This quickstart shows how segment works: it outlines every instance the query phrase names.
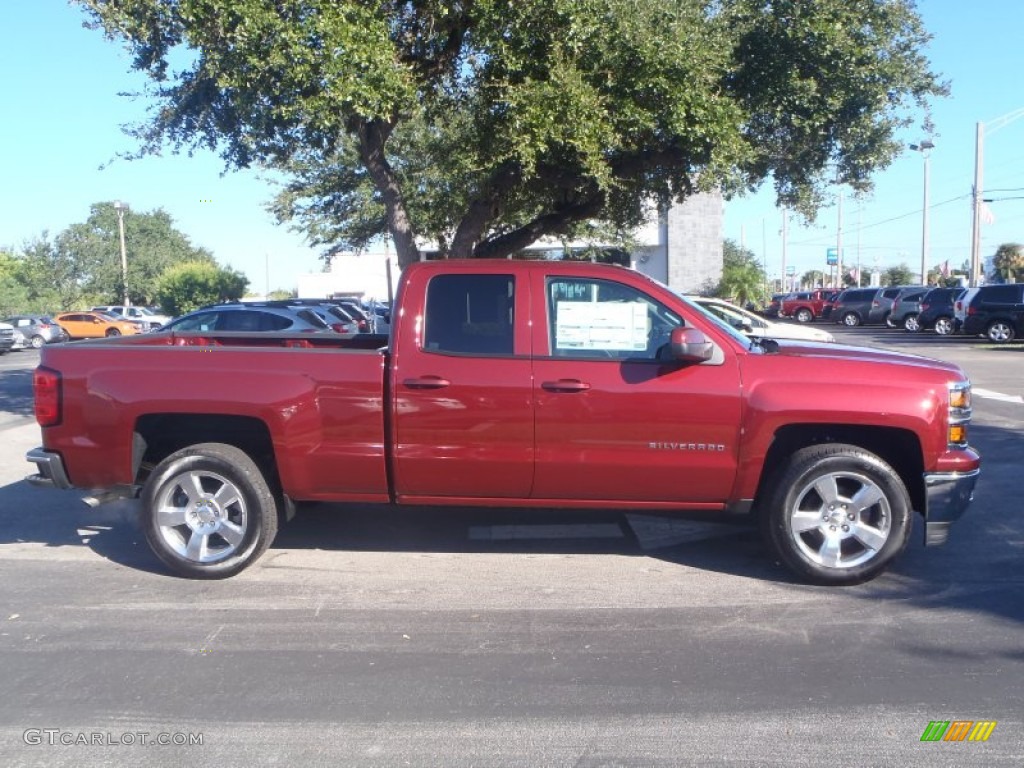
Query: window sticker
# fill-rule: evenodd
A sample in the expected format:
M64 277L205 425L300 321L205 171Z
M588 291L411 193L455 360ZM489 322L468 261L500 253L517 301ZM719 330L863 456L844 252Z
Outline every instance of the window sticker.
M563 350L588 350L643 351L647 350L648 330L647 305L641 302L586 302L558 301L557 306L557 317L555 333L555 348Z

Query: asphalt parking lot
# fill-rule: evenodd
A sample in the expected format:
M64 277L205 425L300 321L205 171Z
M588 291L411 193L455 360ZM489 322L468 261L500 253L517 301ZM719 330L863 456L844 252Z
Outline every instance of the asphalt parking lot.
M1001 346L880 329L828 326L840 339L950 359L964 366L975 385L973 438L985 461L975 501L945 547L925 550L916 539L893 570L867 585L831 590L796 583L749 529L685 522L662 516L319 505L306 509L285 529L260 563L229 581L201 582L170 577L148 552L129 501L91 510L70 493L27 487L24 452L38 443L27 386L35 351L0 357L0 651L0 764L33 766L126 765L636 766L717 765L1020 766L1024 760L1024 508L1020 501L1020 469L1024 446L1024 343ZM987 742L933 743L920 740L932 721L996 722Z

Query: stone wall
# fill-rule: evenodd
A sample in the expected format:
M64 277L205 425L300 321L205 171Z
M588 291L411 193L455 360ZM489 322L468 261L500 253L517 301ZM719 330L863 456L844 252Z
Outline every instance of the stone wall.
M680 293L694 293L699 291L708 283L716 283L721 279L723 268L723 198L719 192L696 195L669 210L666 221L667 267L667 284Z

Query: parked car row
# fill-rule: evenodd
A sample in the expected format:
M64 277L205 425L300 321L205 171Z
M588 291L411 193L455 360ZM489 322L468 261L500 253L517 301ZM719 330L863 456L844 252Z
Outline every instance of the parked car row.
M12 326L14 340L13 349L21 349L27 347L38 349L49 343L59 342L68 340L68 335L56 322L50 315L21 314L4 318L3 323Z
M162 327L161 331L252 331L333 332L345 334L386 333L388 328L372 312L365 310L355 300L319 299L292 299L250 302L234 302L206 307L178 318Z
M911 332L932 331L939 335L961 334L967 336L983 336L993 343L1004 343L1024 336L1024 283L988 284L973 288L914 286L897 286L847 289L833 299L830 311L832 321L851 327L872 324L881 324ZM783 299L779 306L794 306L801 301L794 296Z
M234 302L208 306L173 319L153 308L144 307L104 305L85 310L48 315L15 315L0 322L0 355L11 349L40 348L46 344L78 339L111 337L158 331L283 331L387 334L390 322L390 309L385 305L376 303L364 308L356 299L292 299L256 302Z

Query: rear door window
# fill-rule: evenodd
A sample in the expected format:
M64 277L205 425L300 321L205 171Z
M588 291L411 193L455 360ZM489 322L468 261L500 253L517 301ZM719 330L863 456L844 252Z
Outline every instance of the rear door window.
M425 315L424 350L428 352L474 355L512 355L513 351L515 281L513 276L500 274L449 274L434 276L428 283Z

